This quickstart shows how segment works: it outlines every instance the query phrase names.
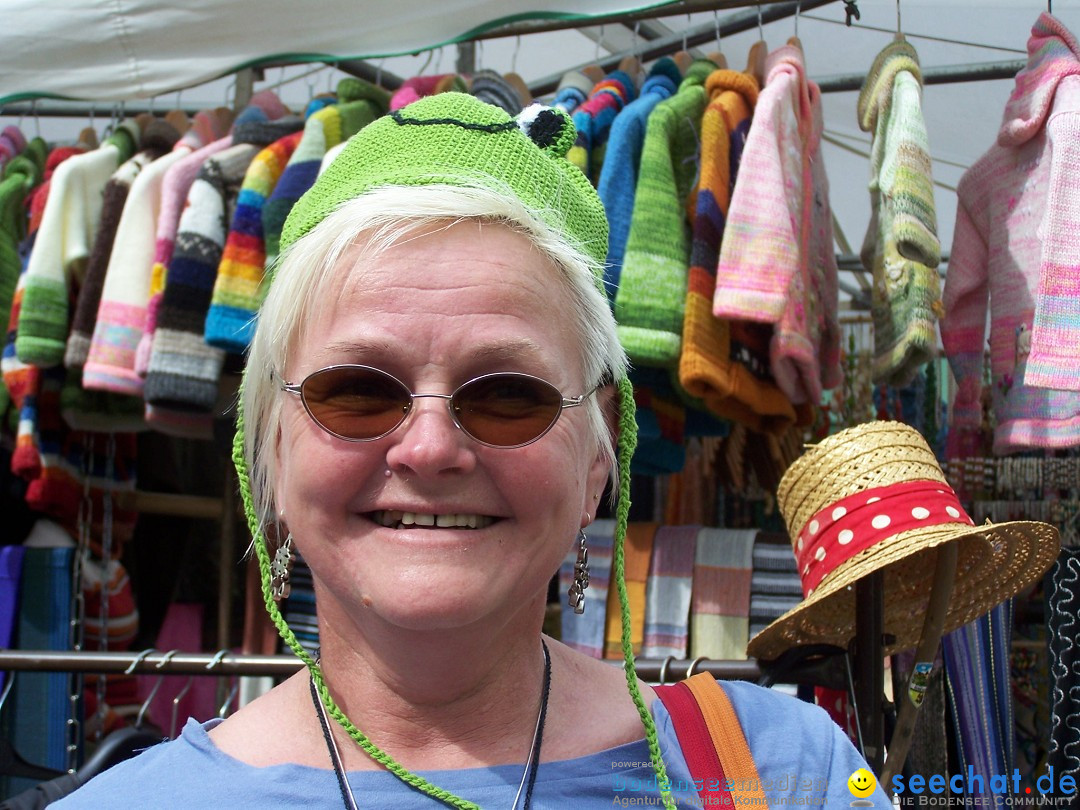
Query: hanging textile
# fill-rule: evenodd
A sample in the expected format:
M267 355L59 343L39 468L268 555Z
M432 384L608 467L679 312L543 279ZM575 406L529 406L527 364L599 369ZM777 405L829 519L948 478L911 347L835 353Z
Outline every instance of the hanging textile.
M859 128L872 133L870 196L871 218L861 252L862 264L873 277L871 308L875 338L874 380L903 387L936 352L936 319L940 306L940 284L937 268L940 259L928 140L921 107L921 72L916 51L906 40L894 40L877 55L859 95L858 108Z
M1050 668L1051 688L1051 723L1048 765L1054 768L1055 779L1067 773L1080 781L1080 720L1076 697L1080 682L1080 650L1077 645L1077 618L1080 614L1080 547L1064 547L1050 574L1048 600L1048 631L1051 662Z
M958 386L952 410L952 428L977 429L983 420L982 400L986 327L988 315L992 408L996 419L993 453L1001 455L1031 447L1069 447L1080 444L1080 393L1032 387L1026 377L1035 307L1034 300L1043 259L1043 235L1058 230L1069 232L1080 215L1080 198L1066 194L1074 166L1055 163L1052 136L1076 137L1069 130L1048 129L1049 120L1070 120L1080 113L1080 50L1071 34L1052 16L1043 12L1031 30L1026 67L1018 74L995 145L964 173L959 185L957 219L943 297L945 315L940 324L942 341ZM1051 196L1054 188L1060 188L1063 196Z

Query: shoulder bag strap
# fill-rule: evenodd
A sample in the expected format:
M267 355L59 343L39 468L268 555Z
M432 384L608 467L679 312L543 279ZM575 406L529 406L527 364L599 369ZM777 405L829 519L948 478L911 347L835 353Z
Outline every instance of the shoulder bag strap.
M713 740L695 696L685 681L673 685L654 687L655 692L667 710L673 724L684 758L704 806L731 806L731 798L726 786L725 773L721 765Z

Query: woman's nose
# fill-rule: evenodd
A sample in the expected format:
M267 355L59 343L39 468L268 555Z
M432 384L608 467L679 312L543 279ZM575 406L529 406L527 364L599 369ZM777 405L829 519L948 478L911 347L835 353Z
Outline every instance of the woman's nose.
M387 463L391 470L411 473L416 476L437 475L453 471L464 472L474 468L476 443L461 430L451 416L449 398L441 396L421 395L415 397L404 422L390 436L395 440L387 452Z

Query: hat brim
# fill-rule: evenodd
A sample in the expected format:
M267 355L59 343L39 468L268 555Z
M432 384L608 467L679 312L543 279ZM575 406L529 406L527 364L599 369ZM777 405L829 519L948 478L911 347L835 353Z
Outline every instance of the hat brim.
M883 656L918 645L931 594L938 546L951 542L959 543L956 572L944 629L946 633L969 622L1033 584L1049 569L1061 548L1057 528L1043 522L1015 521L981 526L941 525L916 529L896 535L862 552L833 570L810 595L751 639L746 650L750 657L772 661L793 646L823 643L846 647L856 632L855 582L873 572L883 571L884 633L896 639L883 647Z

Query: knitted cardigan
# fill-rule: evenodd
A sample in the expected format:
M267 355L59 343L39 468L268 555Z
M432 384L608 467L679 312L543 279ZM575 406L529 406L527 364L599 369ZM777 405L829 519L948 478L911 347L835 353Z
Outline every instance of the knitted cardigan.
M771 430L781 432L794 422L795 412L790 402L778 388L769 371L768 352L772 329L761 324L716 318L711 311L716 285L715 274L730 198L760 88L752 75L731 70L717 70L708 77L705 87L710 99L702 118L702 159L692 234L691 255L683 332L683 344L679 362L679 379L685 390L702 401L713 414L745 424L756 431Z
M212 298L205 325L206 343L228 351L243 353L253 336L254 319L265 293L262 285L266 256L262 215L265 203L272 193L302 135L299 131L280 139L258 153L248 168L242 184L214 286Z
M615 70L595 86L588 100L576 108L571 116L577 133L574 145L568 151L567 158L575 165L596 185L604 160L604 153L611 126L625 106L637 97L637 89L629 75L622 71Z
M928 142L921 109L921 72L915 49L905 41L893 41L877 56L860 93L858 105L859 126L872 134L870 195L871 218L861 251L862 263L873 277L872 302L875 350L873 381L903 387L936 352L936 311L940 309L940 280L936 269L940 259Z
M822 368L822 334L838 334L835 260L830 261L832 230L823 220L828 211L827 185L820 164L820 99L806 79L801 49L786 44L767 56L766 85L759 96L733 192L719 260L712 312L718 317L776 324L770 348L770 367L780 387L793 403L819 403L823 387L834 386L840 375L838 352L826 351L829 367Z
M1047 210L1042 228L1043 244L1030 353L1023 381L1026 385L1080 392L1080 275L1077 270L1076 220L1072 218L1076 210L1077 200L1073 178L1080 159L1080 110L1055 104L1046 121L1047 148L1050 158ZM1029 51L1039 62L1038 68L1030 64L1026 72L1056 72L1060 75L1075 75L1080 54L1075 38L1051 17L1040 19L1033 30Z
M16 341L16 353L21 361L44 367L62 363L70 322L69 304L84 273L100 218L105 185L118 166L132 156L141 133L137 124L129 119L98 149L71 158L58 167L52 178L51 189L43 214L36 244L28 266Z
M1040 275L1051 256L1057 261L1080 216L1080 198L1070 189L1076 163L1071 160L1080 143L1080 48L1073 37L1053 16L1043 13L1031 30L1027 66L1018 74L996 142L964 175L959 183L957 219L943 297L945 315L940 324L942 340L958 387L951 418L953 426L974 428L980 424L986 324L988 314L993 407L997 422L993 450L1000 455L1031 447L1068 447L1080 444L1080 392L1033 387L1026 378ZM1058 374L1075 374L1075 365L1060 365Z
M633 362L674 369L680 354L690 248L688 210L693 210L693 202L688 203L697 175L697 160L700 138L699 128L706 103L704 82L716 65L703 59L693 65L675 95L657 105L648 120L623 268L615 298L615 311L620 341Z
M131 187L142 170L171 150L181 135L167 122L155 120L148 125L141 142L141 151L119 167L105 186L100 224L96 234L72 320L71 330L67 340L64 363L68 368L82 368L86 361L100 303L107 271ZM127 244L122 242L119 247L120 259L130 261Z
M605 155L598 182L598 193L604 205L609 223L609 245L605 268L605 283L609 298L613 302L619 282L630 227L641 156L648 118L658 104L672 96L676 92L681 76L674 61L666 57L656 63L642 86L639 97L626 106L611 125Z

